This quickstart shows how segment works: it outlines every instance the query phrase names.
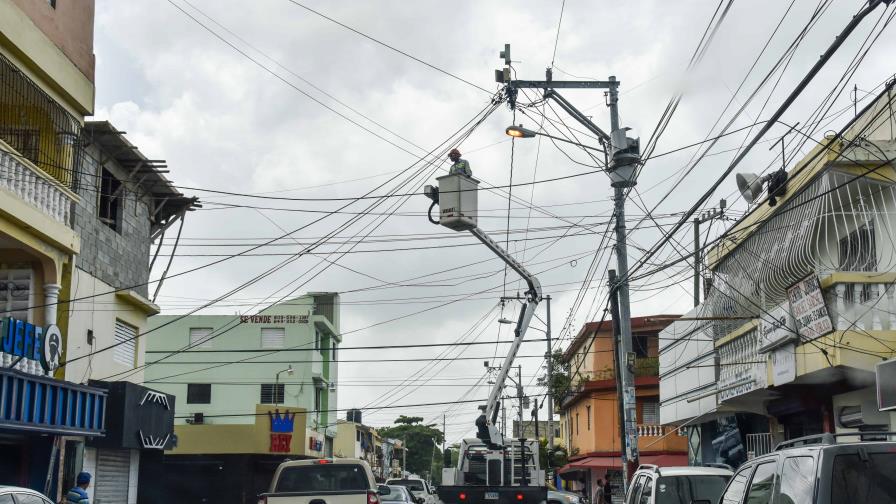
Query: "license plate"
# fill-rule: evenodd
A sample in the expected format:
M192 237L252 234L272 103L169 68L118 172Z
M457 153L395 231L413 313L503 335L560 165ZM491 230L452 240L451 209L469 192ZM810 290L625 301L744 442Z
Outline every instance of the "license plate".
M484 498L488 500L498 500L499 498L499 493L497 492L492 492L486 491L488 492L485 492Z

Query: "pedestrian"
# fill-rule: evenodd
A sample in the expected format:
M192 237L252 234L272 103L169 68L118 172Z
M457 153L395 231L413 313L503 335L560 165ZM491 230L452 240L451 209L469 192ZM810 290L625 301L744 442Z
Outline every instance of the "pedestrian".
M604 504L604 493L603 480L599 478L597 481L596 489L595 490L592 501L591 500L592 504Z
M461 174L471 178L472 174L469 162L461 158L461 152L455 148L449 152L449 158L453 163L449 171L449 175Z
M604 504L612 504L612 488L608 478L605 482L603 495L604 499Z
M65 504L89 504L89 497L85 490L89 487L91 480L91 474L87 472L81 472L77 475L76 482L76 486L69 490L65 499Z

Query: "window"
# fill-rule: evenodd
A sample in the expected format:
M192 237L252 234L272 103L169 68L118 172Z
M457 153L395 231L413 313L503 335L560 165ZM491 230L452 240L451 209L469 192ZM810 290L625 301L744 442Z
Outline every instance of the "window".
M783 501L795 504L811 504L814 491L815 474L814 461L813 457L807 457L788 457L784 462L781 481L781 488L780 493Z
M210 404L211 392L211 384L187 384L187 404Z
M100 182L100 188L98 196L98 218L105 224L112 229L118 231L120 230L121 182L110 172L103 167Z
M727 489L720 500L720 504L740 504L741 498L743 497L746 486L746 483L752 469L752 467L747 467L735 474Z
M113 356L113 361L132 367L136 365L136 349L138 332L136 327L130 325L116 319L115 326L115 344Z
M845 502L864 503L893 502L893 497L896 493L896 481L893 476L896 472L896 453L867 453L865 458L857 454L847 454L837 455L834 459L831 478L831 502Z
M658 478L655 487L655 504L671 504L690 503L704 500L714 503L723 492L728 480L727 476L695 475L687 476L668 476Z
M0 495L0 504L15 504L15 503L11 494L4 494Z
M628 499L626 500L626 504L636 504L638 501L638 497L643 485L646 476L642 475L638 476L634 483L629 490Z
M366 491L369 487L368 479L362 466L353 464L317 464L313 465L286 466L281 472L276 484L275 492L306 492L310 493L331 492Z
M315 328L314 333L314 348L317 349L321 348L321 342L322 336L320 330L319 330Z
M659 403L656 401L644 401L642 404L642 416L641 423L649 425L659 425Z
M649 356L648 349L649 343L648 338L649 340L650 335L638 334L640 335L633 335L632 340L633 350L636 354L636 358L644 358Z
M211 347L211 343L213 328L189 328L189 342L191 348L206 348Z
M586 422L587 430L590 431L591 429L591 406L589 405L587 406L586 407Z
M757 466L752 479L747 495L746 504L769 504L773 493L776 468L776 462L767 462Z
M285 328L281 327L274 328L261 328L261 349L275 349L284 347L285 337Z
M320 339L320 345L317 347L319 352L322 357L326 356L327 352L329 348L329 337L325 335L321 335Z
M33 494L16 493L15 498L18 504L50 504L50 502L44 498Z
M314 406L315 418L319 419L321 415L322 405L322 400L323 388L315 387L314 400Z
M876 258L876 246L874 228L872 222L868 222L841 239L839 243L839 254L840 262L839 269L842 271L875 271L877 267Z
M653 481L651 477L646 477L643 486L642 490L640 495L639 504L651 504L651 498L653 491Z
M284 400L285 385L281 383L275 384L261 384L260 391L260 404L281 404Z
M29 320L29 308L32 304L31 300L32 284L32 270L24 268L17 268L13 269L0 269L0 317L13 317L25 321Z

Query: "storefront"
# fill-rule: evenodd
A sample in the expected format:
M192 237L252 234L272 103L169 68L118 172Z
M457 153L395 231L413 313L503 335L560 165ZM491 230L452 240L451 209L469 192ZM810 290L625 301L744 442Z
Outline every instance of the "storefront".
M0 453L0 483L27 487L55 496L60 478L65 486L73 481L75 474L73 464L75 454L74 447L87 436L102 437L105 429L106 392L99 388L76 384L6 368L0 368ZM4 323L4 329L11 323L18 328L23 326L8 318ZM24 343L24 338L13 340ZM16 342L14 352L19 349ZM23 361L31 358L26 355Z
M162 464L159 457L145 456L154 453L161 454L164 449L173 447L174 431L174 397L130 382L97 382L90 384L108 390L106 421L106 437L88 440L84 449L81 469L89 472L95 476L94 483L88 490L92 501L100 502L128 504L137 502L139 487L139 473L152 470L151 464Z

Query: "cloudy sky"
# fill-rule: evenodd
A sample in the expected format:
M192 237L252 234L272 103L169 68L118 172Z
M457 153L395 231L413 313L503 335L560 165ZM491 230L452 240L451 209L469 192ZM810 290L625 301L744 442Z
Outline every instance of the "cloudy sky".
M306 225L380 185L374 194L419 192L437 166L416 164L426 152L436 149L489 104L502 45L510 42L517 78L540 79L551 65L556 79L620 79L620 121L646 144L670 98L682 92L682 101L657 145L655 155L712 137L746 103L730 129L744 128L770 115L862 4L855 0L735 0L698 64L688 64L719 3L714 0L601 2L569 1L336 1L304 0L302 4L458 77L452 77L367 39L288 0L187 0L122 2L99 0L96 21L96 117L110 120L151 158L168 160L171 180L205 202L202 210L189 214L171 272L182 271L243 250ZM496 319L516 317L517 305L500 306L498 297L523 291L516 277L470 236L434 226L425 217L428 199L419 196L360 201L270 246L165 283L159 302L167 313L183 313L200 306L279 264L302 247L350 223L322 247L207 309L203 313L253 312L292 291L342 291L343 346L508 340L510 331ZM585 321L600 319L605 298L605 271L616 264L604 238L611 207L609 182L582 149L535 138L510 142L503 129L512 122L594 144L562 110L538 103L515 113L503 104L459 145L484 185L529 184L513 188L509 208L506 188L480 192L481 225L537 273L552 301L553 333L564 345ZM371 359L370 363L341 364L339 407L411 404L485 398L482 361L500 359L508 345L473 346L341 353L341 359ZM688 173L689 160L701 151L694 147L648 161L627 207L629 225L641 224L629 237L632 263L702 194L726 167L754 127L724 138ZM853 96L865 99L893 75L894 36L884 29L842 91L835 87L870 33L873 40L894 9L879 9L860 26L782 120L802 127L835 88L833 106L805 131L817 138L851 118ZM634 282L632 315L684 313L691 305L689 268L684 264ZM400 409L434 420L447 411L449 441L471 430L475 407L460 405ZM745 159L738 171L760 172L779 167L780 152L767 150L788 128L778 125ZM572 90L562 93L604 129L610 128L602 90ZM541 393L534 383L546 347L541 340L524 345L519 362L530 394ZM751 101L750 96L820 6L821 12L798 47ZM708 201L727 198L732 218L746 210L731 176ZM376 358L461 357L456 361L377 363ZM367 413L366 423L388 425L399 409ZM679 256L677 247L666 247L643 271ZM793 142L787 155L799 159L812 145ZM595 272L579 304L574 302L593 262ZM678 235L682 248L691 249L692 231L688 225ZM704 239L716 237L731 222L705 227ZM206 192L200 189L256 194L255 198ZM539 95L531 92L519 102L532 103ZM171 252L171 232L162 253ZM369 216L356 216L376 203ZM655 220L642 220L649 208ZM425 166L420 177L405 179Z

